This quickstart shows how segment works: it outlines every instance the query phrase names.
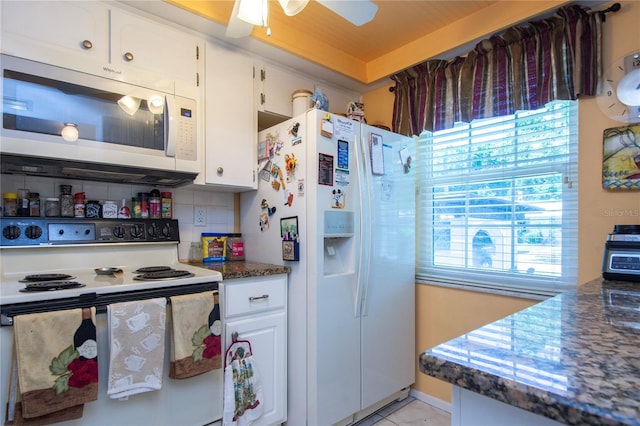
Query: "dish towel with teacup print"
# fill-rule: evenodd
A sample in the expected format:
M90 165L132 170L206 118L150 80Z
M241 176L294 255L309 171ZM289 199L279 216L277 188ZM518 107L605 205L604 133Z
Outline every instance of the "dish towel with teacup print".
M199 375L212 370L222 368L222 353L221 336L222 328L220 314L218 294L210 291L201 293L175 296L171 297L172 326L171 357L169 377L175 379L183 379Z
M107 393L111 399L128 399L129 396L145 392L160 390L162 383L165 345L166 297L145 300L126 302L108 305L107 310L109 337L110 358Z
M82 417L84 403L98 399L98 365L95 320L95 308L77 309L14 316L14 351L6 418L7 424L48 424Z

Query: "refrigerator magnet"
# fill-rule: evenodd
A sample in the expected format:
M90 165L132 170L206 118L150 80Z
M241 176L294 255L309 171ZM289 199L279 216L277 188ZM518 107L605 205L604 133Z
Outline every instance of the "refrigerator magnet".
M321 121L320 130L320 134L325 137L330 138L332 138L333 134L333 123L331 122L331 118L329 114L327 114L327 118L322 119Z
M337 158L338 156L337 165L338 169L348 170L349 166L349 145L347 141L343 140L338 140L337 149L338 153Z
M370 151L372 171L372 175L384 175L384 162L383 145L382 136L371 132L369 136L370 140Z
M409 154L409 150L405 147L399 151L400 159L401 157L401 162L404 168L404 172L405 174L409 173L409 172L411 165L411 157Z
M340 189L334 189L331 194L331 206L332 208L343 209L345 206L346 200L346 196L345 192Z
M320 185L333 186L333 184L334 156L322 153L318 153L318 184Z

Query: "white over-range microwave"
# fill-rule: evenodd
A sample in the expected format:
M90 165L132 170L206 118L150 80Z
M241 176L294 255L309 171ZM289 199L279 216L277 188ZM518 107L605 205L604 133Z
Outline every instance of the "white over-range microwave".
M2 173L20 173L56 177L176 186L193 181L201 168L198 156L196 100L190 98L72 70L2 54L0 59L2 74L1 88L3 120L0 143Z

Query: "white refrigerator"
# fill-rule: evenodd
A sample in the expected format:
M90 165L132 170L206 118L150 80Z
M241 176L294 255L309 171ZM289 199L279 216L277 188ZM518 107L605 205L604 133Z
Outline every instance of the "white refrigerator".
M412 139L336 115L314 109L259 133L258 146L259 190L241 194L241 225L247 260L288 265L291 269L288 285L288 425L315 425L348 424L360 419L388 403L407 394L415 375L415 174L411 163L415 146Z

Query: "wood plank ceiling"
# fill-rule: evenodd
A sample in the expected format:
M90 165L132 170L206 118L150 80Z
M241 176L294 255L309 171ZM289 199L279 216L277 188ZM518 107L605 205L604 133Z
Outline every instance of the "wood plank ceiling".
M251 36L296 55L320 64L364 83L369 83L418 62L413 56L423 60L433 53L442 53L464 42L471 42L515 23L559 7L567 1L525 0L510 1L500 0L373 0L378 6L378 11L373 21L358 28L315 1L311 1L302 12L292 17L285 16L277 0L269 0L269 25L272 35L268 38L265 28L255 27ZM164 0L169 3L226 26L233 7L233 0ZM423 40L424 52L415 52L416 40ZM442 32L446 29L447 37L442 37Z

